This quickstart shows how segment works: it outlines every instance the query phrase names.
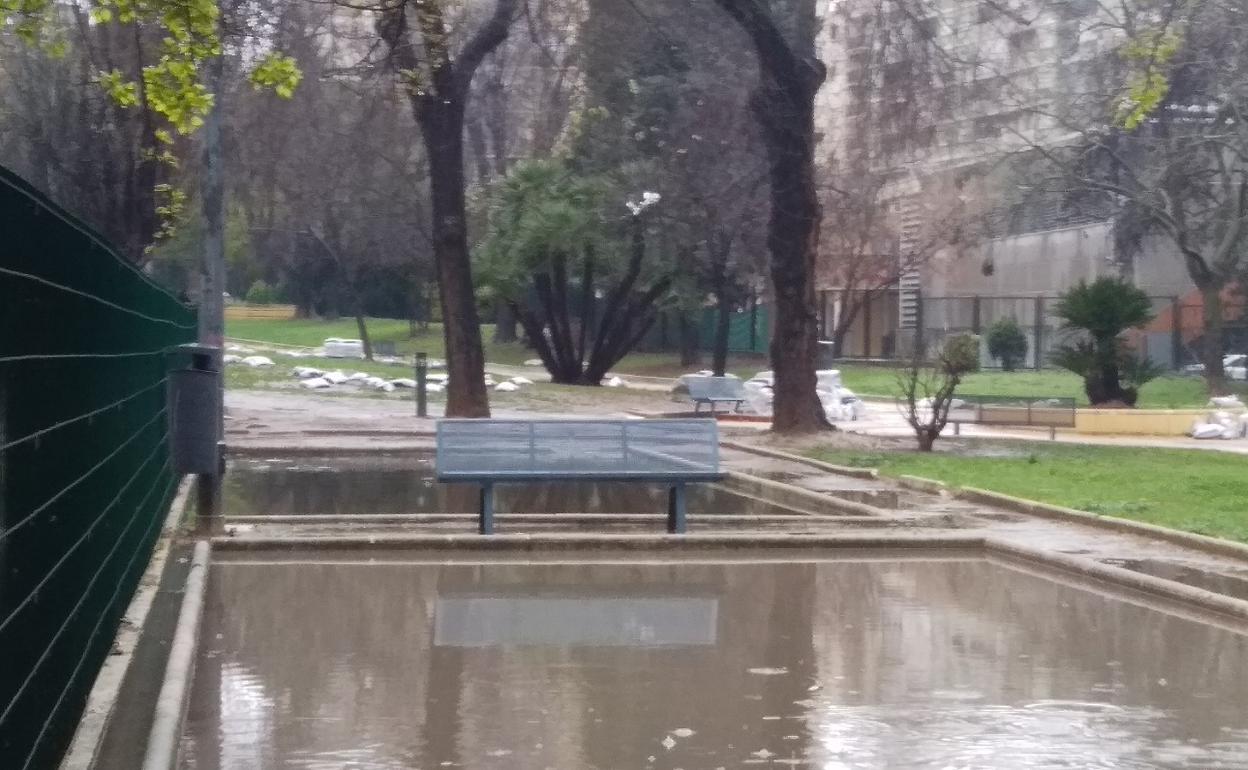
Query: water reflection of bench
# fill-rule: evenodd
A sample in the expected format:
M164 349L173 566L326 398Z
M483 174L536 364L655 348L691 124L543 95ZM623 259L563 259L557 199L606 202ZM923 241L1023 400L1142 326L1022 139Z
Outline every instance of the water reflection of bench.
M743 383L738 379L726 377L702 376L689 376L684 379L691 399L695 405L695 413L699 412L703 404L708 404L713 414L718 404L732 404L734 410L739 412L742 404L747 399Z
M960 427L962 423L998 426L1042 427L1048 428L1051 440L1055 438L1056 429L1060 427L1074 428L1076 415L1076 403L1074 398L1054 397L1002 397L996 396L958 395L955 400L961 402L950 408L947 421L955 426L955 435L960 435Z
M713 596L651 595L601 595L583 592L560 594L538 591L531 595L515 595L511 593L478 593L459 595L439 595L435 606L434 645L441 647L480 647L513 645L688 646L714 645L717 637L718 598Z
M686 532L685 483L720 481L717 424L710 419L626 420L488 420L443 419L437 425L436 473L439 482L480 484L480 533L493 534L493 486L504 483L619 481L661 483L668 486L668 532Z

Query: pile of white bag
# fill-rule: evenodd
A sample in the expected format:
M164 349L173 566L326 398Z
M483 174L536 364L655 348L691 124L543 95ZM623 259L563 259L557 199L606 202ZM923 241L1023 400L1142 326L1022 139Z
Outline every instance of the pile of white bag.
M1189 434L1195 439L1231 439L1248 437L1248 412L1237 396L1226 396L1222 397L1213 397L1208 405L1215 410L1209 413L1204 420L1196 421Z
M381 391L387 393L402 389L412 390L418 386L416 380L406 377L387 379L362 372L356 372L349 375L340 370L326 371L314 367L295 366L290 374L298 380L301 387L312 390L324 390L342 386L359 390L364 389ZM534 385L532 381L524 377L514 377L502 382L496 382L488 373L484 379L484 384L501 392L515 392L526 386ZM430 394L445 393L449 383L449 375L441 372L427 375L426 392Z
M843 386L840 370L817 370L816 390L829 422L857 421L866 417L866 405L853 391ZM769 370L757 373L744 383L747 401L756 413L762 415L771 414L774 397L774 372Z

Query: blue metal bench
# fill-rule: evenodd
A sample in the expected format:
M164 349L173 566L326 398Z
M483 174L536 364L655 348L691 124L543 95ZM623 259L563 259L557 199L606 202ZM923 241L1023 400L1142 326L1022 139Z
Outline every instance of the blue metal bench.
M723 377L692 376L685 378L691 400L695 403L695 413L700 413L701 405L709 404L712 413L715 412L717 404L724 403L734 404L734 410L739 412L742 404L747 399L743 383L739 379Z
M479 532L493 534L493 486L500 483L631 481L658 483L669 485L668 532L686 532L685 483L720 481L717 423L713 420L697 418L656 420L500 420L442 419L437 425L436 475L439 482L481 484Z

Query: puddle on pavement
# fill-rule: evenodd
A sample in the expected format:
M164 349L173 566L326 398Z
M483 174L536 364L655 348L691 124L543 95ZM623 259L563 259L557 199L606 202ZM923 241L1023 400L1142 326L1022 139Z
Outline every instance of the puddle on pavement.
M476 513L479 493L475 484L444 485L436 483L430 456L389 456L354 458L282 458L264 459L236 458L230 461L226 476L224 505L227 515L319 515L453 513ZM667 488L658 484L614 483L498 485L495 491L496 511L510 513L660 513L667 510ZM688 509L690 516L712 514L793 515L795 511L738 494L714 484L693 484L688 487Z
M381 563L396 555L344 554L335 562L223 561L212 567L203 637L183 743L184 768L694 768L737 767L1108 768L1248 766L1248 637L978 560L858 559L800 562L476 563Z
M1124 568L1136 572L1173 581L1238 599L1248 601L1248 570L1239 570L1232 573L1217 573L1178 563L1152 559L1101 559L1103 563Z

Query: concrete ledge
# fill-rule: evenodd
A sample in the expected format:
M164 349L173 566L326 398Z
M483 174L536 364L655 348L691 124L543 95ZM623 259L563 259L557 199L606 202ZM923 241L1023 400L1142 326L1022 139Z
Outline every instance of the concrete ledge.
M191 567L186 579L185 592L163 682L157 700L154 717L142 770L172 770L177 767L181 733L191 687L203 614L207 575L211 552L209 541L199 541L195 546Z
M891 512L868 504L835 496L834 494L814 491L783 482L734 471L728 471L724 484L730 490L752 494L780 506L791 505L800 509L811 510L818 512L829 509L835 513L882 518L889 517Z
M363 455L406 455L413 454L431 456L434 451L434 444L430 442L421 444L407 443L388 444L384 443L336 446L315 446L269 443L227 443L225 450L226 456L247 457L287 457ZM307 437L312 439L321 437Z
M61 770L87 770L96 766L98 755L145 625L164 572L177 528L183 517L194 483L194 478L186 477L180 483L165 520L151 559L139 582L135 594L127 608L114 640L114 649L121 652L106 659L96 677L71 743L60 765Z
M959 498L1039 517L1060 520L1130 534L1158 539L1204 552L1248 561L1248 545L1121 518L1100 515L970 487L954 489L954 495Z
M277 554L362 551L434 551L440 563L457 555L476 557L485 553L521 555L559 553L582 554L590 560L598 552L634 553L653 552L659 553L684 552L703 555L716 551L725 552L871 550L916 551L955 552L1001 562L1007 566L1032 565L1058 575L1069 575L1167 603L1154 608L1207 622L1210 616L1232 624L1237 631L1248 629L1248 602L1220 594L1085 558L1019 545L994 537L924 534L920 535L851 533L832 535L761 535L757 534L659 535L551 534L535 535L353 536L337 537L217 538L212 542L217 553ZM1088 585L1073 583L1082 590L1090 590Z
M1194 422L1201 421L1212 409L1107 409L1081 408L1076 411L1075 433L1093 435L1187 436Z
M776 450L757 447L734 441L721 441L720 445L724 447L774 459L786 460L829 472L860 479L873 480L878 479L879 475L877 470L868 468L859 468L837 465L794 454Z
M415 514L334 514L238 515L226 517L225 524L295 525L359 524L389 525L459 523L475 525L479 518L477 513L419 513ZM500 522L574 525L581 521L595 526L605 523L647 523L664 524L668 518L666 513L558 513L550 514L528 513L495 513L495 520ZM772 522L781 523L797 523L817 521L827 523L881 523L878 516L858 516L812 513L788 514L722 514L692 515L695 523L751 524Z
M651 550L674 551L686 550L887 548L982 549L984 541L981 536L844 533L833 535L812 535L733 533L671 535L663 534L629 534L560 533L556 534L499 534L488 536L472 534L422 535L355 535L328 537L295 536L291 537L217 537L212 540L214 549L222 552L273 551L413 550L426 549L469 553L484 552L531 552L540 551Z
M1243 622L1248 622L1248 602L1189 585L1152 576L1092 560L1046 550L1041 550L1010 543L994 538L986 538L984 547L989 554L1009 560L1020 560L1039 564L1080 576L1175 601L1185 605L1194 605Z

